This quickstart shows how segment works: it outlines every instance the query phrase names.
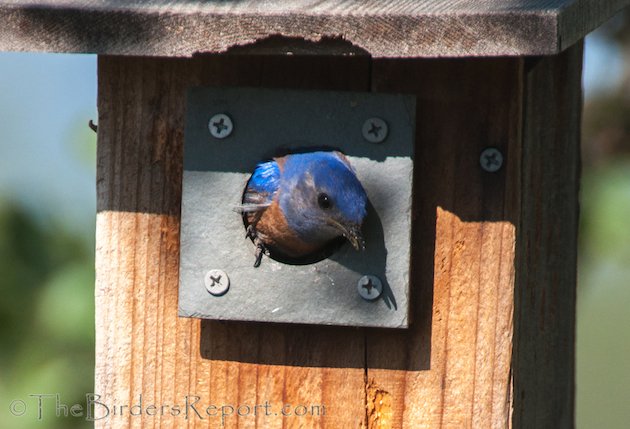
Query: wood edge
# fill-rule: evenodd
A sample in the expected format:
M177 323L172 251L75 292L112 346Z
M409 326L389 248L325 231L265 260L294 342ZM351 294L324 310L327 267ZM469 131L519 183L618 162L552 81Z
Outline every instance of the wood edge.
M580 88L583 42L579 42L556 57L531 58L525 61L523 80L523 118L521 151L522 161L520 214L515 263L519 266L540 259L546 269L518 270L522 274L516 276L515 295L513 354L511 372L512 407L509 427L517 428L540 427L575 427L575 326L577 267L577 237L579 221L580 129L582 92ZM570 187L575 217L566 220L573 224L571 231L565 229L561 249L547 249L553 241L548 236L552 221L535 225L532 211L551 205L564 210L571 206L559 204L557 195L554 201L544 201L545 195L532 192L549 188L558 191L553 182L561 180ZM551 104L559 100L565 103L567 113L553 117L551 125L547 125L547 130L562 130L545 134L542 124L550 121L541 118L541 112L530 117L536 103L547 96ZM532 152L541 146L552 151L553 156L570 155L562 159L562 164L553 163L550 156L532 156ZM546 88L560 81L567 81L564 91L544 92ZM541 181L535 183L530 179L534 171L540 172ZM529 240L546 239L544 243L531 244ZM566 172L575 166L575 176ZM554 174L549 173L556 165L559 171ZM559 299L557 291L568 293ZM573 317L563 319L558 314Z
M558 45L557 53L560 53L574 45L615 15L630 5L630 0L616 0L613 6L605 7L603 11L593 2L589 0L578 0L573 3L561 11L558 15L558 37L557 41ZM586 13L591 19L587 21L580 19Z
M569 37L569 25L558 26L574 14L575 8L526 13L498 12L483 14L466 13L426 15L350 15L295 13L284 15L185 13L174 8L169 12L155 8L140 9L122 8L115 9L54 7L32 5L19 8L14 6L0 5L0 18L10 30L0 40L0 50L18 51L81 53L130 56L165 56L187 58L200 54L223 53L243 49L243 53L280 54L291 54L293 49L301 49L301 54L322 55L353 55L366 53L376 58L400 58L487 57L545 55L557 54L584 35L573 31ZM236 35L232 33L213 40L201 36L217 25L227 25L231 21L238 22L240 28L246 28ZM388 26L392 18L406 30L381 32L381 37L367 38L363 36L370 26ZM285 46L268 46L259 52L259 44L275 38L296 39L296 43ZM107 30L108 23L121 21L121 16L140 25L120 24L123 31L115 33ZM305 43L326 45L318 49L305 49L299 47ZM466 38L462 38L462 26L473 30ZM101 38L103 34L116 34L109 38ZM584 31L596 25L585 25ZM79 29L84 33L69 34ZM598 16L598 23L605 19ZM28 21L39 27L33 28Z

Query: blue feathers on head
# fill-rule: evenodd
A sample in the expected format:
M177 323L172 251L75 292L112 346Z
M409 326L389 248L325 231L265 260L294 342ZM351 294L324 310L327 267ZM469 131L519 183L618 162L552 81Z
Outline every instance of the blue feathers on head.
M360 230L367 212L368 197L349 162L343 154L335 151L316 151L291 154L258 164L247 184L241 209L249 235L257 244L257 248L280 253L289 258L298 258L320 251L337 239L344 237L357 249L365 248ZM256 262L260 263L260 250Z
M349 163L342 155L336 152L315 152L311 153L291 155L286 161L283 171L283 177L286 177L286 190L291 193L294 186L302 192L310 193L310 199L313 201L317 200L320 194L326 194L330 199L330 208L334 209L340 214L344 221L355 224L361 224L366 214L367 195Z

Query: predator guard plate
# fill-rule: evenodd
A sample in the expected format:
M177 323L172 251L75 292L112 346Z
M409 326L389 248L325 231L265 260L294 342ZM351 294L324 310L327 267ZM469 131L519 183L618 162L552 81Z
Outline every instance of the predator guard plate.
M191 88L188 95L185 137L181 232L179 316L229 320L401 328L408 327L409 282L415 97L401 95L339 92L270 90L239 88ZM347 155L367 193L371 204L363 229L366 251L358 252L347 242L329 258L307 265L290 265L281 263L264 256L260 267L253 268L255 245L245 235L242 216L234 210L241 202L244 187L256 164L286 150L323 146L338 149ZM366 274L378 276L383 284L383 293L376 301L365 301L357 292L357 282ZM370 143L363 137L362 128L365 121L374 117L383 119L388 125L388 137L381 143ZM212 269L222 270L229 278L229 290L220 297L207 292L205 276ZM219 140L209 133L209 119L217 113L227 114L233 123L232 134Z

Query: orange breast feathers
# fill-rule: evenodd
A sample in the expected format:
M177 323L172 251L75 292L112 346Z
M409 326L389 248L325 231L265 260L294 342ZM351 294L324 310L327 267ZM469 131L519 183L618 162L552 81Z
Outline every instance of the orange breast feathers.
M271 204L260 216L256 224L256 230L258 235L267 245L284 254L293 257L301 257L317 251L322 246L307 243L300 239L295 232L290 229L276 199ZM249 223L253 222L257 214L250 214L248 218Z

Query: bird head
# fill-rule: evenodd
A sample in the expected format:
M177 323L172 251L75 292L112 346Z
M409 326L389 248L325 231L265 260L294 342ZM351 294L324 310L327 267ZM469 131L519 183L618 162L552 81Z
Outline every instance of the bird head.
M289 225L303 241L314 243L326 243L339 236L343 236L358 250L363 250L365 246L360 230L367 212L367 195L345 156L337 152L312 152L292 155L285 160L283 175L285 179L279 202Z

